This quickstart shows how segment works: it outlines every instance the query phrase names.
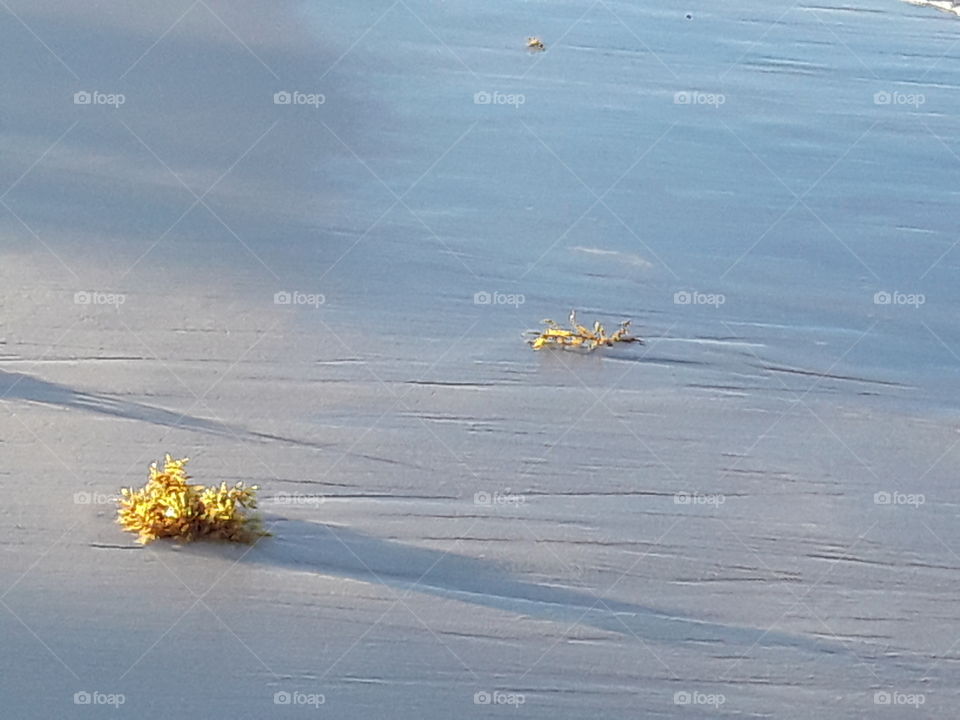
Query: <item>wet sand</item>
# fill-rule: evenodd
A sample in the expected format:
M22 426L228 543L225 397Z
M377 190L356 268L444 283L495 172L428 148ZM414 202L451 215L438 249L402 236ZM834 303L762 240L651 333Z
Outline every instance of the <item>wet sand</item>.
M8 111L0 138L7 158L0 182L0 481L8 500L0 507L0 693L11 717L260 717L321 712L330 717L707 717L869 717L893 704L943 714L956 705L956 511L955 342L951 196L952 37L958 27L931 10L892 2L854 9L738 3L732 8L659 6L460 8L438 5L174 4L150 10L103 2L96 17L43 2L12 3L0 33ZM271 537L249 547L157 543L141 549L113 523L112 497L165 452L188 456L197 481L258 483ZM589 355L530 351L521 333L572 308L613 325L629 316L646 343ZM74 92L124 95L123 105L74 104ZM529 55L522 39L542 35L548 51Z

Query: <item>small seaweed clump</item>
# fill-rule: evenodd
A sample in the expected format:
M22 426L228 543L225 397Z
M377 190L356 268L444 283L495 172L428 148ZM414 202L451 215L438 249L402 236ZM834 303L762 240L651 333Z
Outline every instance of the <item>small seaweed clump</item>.
M644 344L642 339L628 335L630 320L623 321L618 330L608 336L602 323L595 322L592 330L578 324L576 320L576 314L573 310L570 315L570 329L566 329L549 319L543 321L547 326L543 331L530 331L535 336L528 341L534 350L538 350L549 345L568 347L584 348L591 351L601 346L612 346L616 343L630 343L637 342Z
M219 487L190 484L185 468L188 458L175 460L167 453L162 470L154 462L150 467L150 478L142 489L123 488L119 499L118 522L126 530L138 534L137 543L146 544L161 537L173 537L187 542L203 538L249 543L269 534L262 529L260 517L244 515L244 509L256 509L256 486L245 487L240 482L230 489L224 481Z

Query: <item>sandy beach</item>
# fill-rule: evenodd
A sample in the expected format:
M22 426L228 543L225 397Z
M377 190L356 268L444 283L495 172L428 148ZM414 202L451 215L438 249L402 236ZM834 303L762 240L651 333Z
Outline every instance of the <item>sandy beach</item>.
M956 17L903 2L871 0L854 7L629 3L451 3L181 2L65 8L48 0L0 0L4 109L0 124L0 486L0 714L5 718L627 718L948 716L958 701L958 468L955 183L958 166ZM141 547L115 523L118 489L144 483L148 465L167 453L186 458L197 482L257 484L268 537L252 545L160 541ZM585 352L532 351L522 335L548 317L563 322L573 307L585 323L631 321L645 342ZM544 39L542 53L524 47L532 34Z

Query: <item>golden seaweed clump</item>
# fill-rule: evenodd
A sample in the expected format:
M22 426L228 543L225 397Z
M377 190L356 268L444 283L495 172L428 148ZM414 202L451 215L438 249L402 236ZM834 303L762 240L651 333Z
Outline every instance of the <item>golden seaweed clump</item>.
M188 458L175 460L167 453L162 470L156 463L151 464L149 480L142 489L123 488L118 501L118 522L125 530L138 534L137 543L146 544L158 538L173 537L187 542L204 538L250 543L268 534L263 530L259 516L244 514L244 510L256 508L256 486L244 487L242 482L230 488L224 481L219 487L190 484L185 469Z
M623 321L618 330L608 336L602 323L595 322L592 330L578 324L576 320L576 314L573 310L570 315L570 329L564 328L552 320L543 320L547 327L541 331L529 331L534 336L528 341L535 351L550 345L565 347L583 348L590 351L602 346L612 346L616 343L629 343L638 342L642 344L644 340L628 335L630 320Z
M541 39L537 37L527 37L527 48L532 51L536 52L545 50L545 45Z

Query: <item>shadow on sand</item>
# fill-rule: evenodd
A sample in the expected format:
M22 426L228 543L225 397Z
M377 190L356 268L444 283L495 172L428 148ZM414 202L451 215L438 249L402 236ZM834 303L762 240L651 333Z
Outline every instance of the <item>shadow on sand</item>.
M749 653L752 648L788 648L803 653L813 653L821 660L830 656L853 656L843 645L803 636L707 622L639 604L608 599L585 590L565 588L517 579L490 561L385 540L341 526L267 517L265 522L275 536L262 539L254 548L230 548L230 554L243 563L265 564L301 572L352 579L388 587L405 596L408 592L424 593L510 613L551 620L568 627L576 623L623 635L632 635L644 641L674 645L693 643L724 653L734 652ZM193 554L222 555L222 547L194 545L182 549Z
M326 448L333 446L302 441L290 438L247 430L216 421L168 410L158 407L126 400L106 394L82 392L60 384L54 383L26 374L0 371L0 401L26 401L148 423L173 428L179 428L243 440L276 441L305 447Z
M148 423L160 426L185 429L242 441L263 442L278 442L294 446L324 450L337 450L337 443L318 443L249 430L220 422L123 399L108 394L84 392L26 374L9 372L0 370L0 401L25 401ZM400 465L421 469L398 460L348 450L347 456L393 465Z

